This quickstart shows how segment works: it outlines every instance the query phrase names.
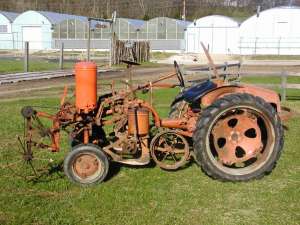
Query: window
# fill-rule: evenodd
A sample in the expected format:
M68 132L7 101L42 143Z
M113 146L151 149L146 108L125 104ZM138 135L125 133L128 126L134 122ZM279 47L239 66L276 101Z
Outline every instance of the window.
M68 28L67 26L68 30L68 39L75 39L75 21L74 19L70 19L69 21L68 19Z
M7 33L8 31L8 26L6 25L0 25L0 33Z
M67 34L68 30L68 20L64 20L66 21L61 22L60 27L60 38L63 39L67 39L68 37L68 32Z

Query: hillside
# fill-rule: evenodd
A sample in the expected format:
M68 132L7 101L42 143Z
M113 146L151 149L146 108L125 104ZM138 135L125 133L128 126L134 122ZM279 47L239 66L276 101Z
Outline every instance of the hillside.
M118 0L46 0L16 0L14 1L0 0L0 10L5 10L9 11L22 12L30 9L35 10L55 11L56 12L74 14L97 17L109 17L114 10L116 10L119 17L147 19L159 16L166 16L176 18L181 18L183 10L183 0ZM280 5L287 5L291 4L296 5L300 5L300 0L253 0L255 1L247 0L186 0L186 5L187 19L192 20L195 18L213 14L221 14L239 18L244 18L255 13L258 5L263 9L269 8Z

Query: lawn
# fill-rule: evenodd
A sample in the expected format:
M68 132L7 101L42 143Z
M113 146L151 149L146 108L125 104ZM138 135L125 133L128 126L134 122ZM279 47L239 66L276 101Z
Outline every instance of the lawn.
M31 72L40 71L59 70L59 62L54 60L40 59L31 59L29 65L29 71ZM24 72L24 63L22 59L16 60L4 59L0 59L0 74ZM143 68L155 68L165 66L164 64L158 64L154 62L144 62L140 64L142 64ZM64 69L72 69L78 60L69 61L71 60L64 62ZM122 64L118 65L113 66L118 69L122 69L126 68L126 64ZM96 61L98 65L98 66L102 66L108 64L102 61Z
M245 76L247 77L242 77L241 81L246 83L259 84L281 84L281 77L279 76ZM294 84L292 83L299 84L300 84L300 76L288 76L287 79L287 83Z
M140 167L129 167L111 163L109 178L102 184L94 187L86 188L79 187L69 182L60 171L54 173L36 183L26 182L20 178L12 175L5 169L0 169L0 224L103 224L107 225L144 224L227 224L300 224L300 152L297 146L300 142L300 117L295 117L287 123L289 129L286 133L284 151L274 171L263 179L244 183L219 182L207 177L196 164L192 164L186 168L175 172L166 172L154 166ZM50 107L59 105L59 99L53 98L42 98L44 99L23 100L1 103L0 112L0 151L16 148L16 135L22 134L22 119L19 112L22 106L29 105L37 105ZM156 105L161 116L167 116L169 103L176 93L177 89L157 91L155 97L157 101ZM300 112L299 90L289 90L287 95L297 97L293 100L289 100L285 104ZM69 149L65 136L62 144L63 152L50 156L57 162L63 160L64 155ZM0 154L0 166L4 159Z
M59 68L59 63L52 60L33 59L35 60L30 60L29 65L29 70L30 72L37 71L58 70ZM5 59L1 59L0 62L0 74L3 73L9 73L24 72L24 64L23 60L15 60ZM65 61L64 66L65 69L69 69L73 68L74 64L75 63L70 62L66 62Z

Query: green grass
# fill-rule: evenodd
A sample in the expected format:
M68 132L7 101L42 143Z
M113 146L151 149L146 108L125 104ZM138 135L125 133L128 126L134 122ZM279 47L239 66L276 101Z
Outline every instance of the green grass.
M244 56L247 58L254 60L300 60L300 56L298 55L256 55L254 56Z
M11 60L1 59L0 62L0 74L10 73L23 72L24 70L24 64L23 60ZM58 70L59 68L59 64L60 63L47 60L38 60L34 59L36 60L30 60L29 69L30 72L41 71ZM160 66L164 66L162 64L158 64L154 62L144 62L140 65L144 68L155 68ZM64 69L71 69L75 66L75 62L65 62L64 65ZM118 68L126 68L126 64L122 64L120 65L116 65L113 67ZM97 61L98 65L103 65L103 62L98 62Z
M246 83L259 84L281 84L281 77L275 76L253 76L249 77L242 77L241 81ZM294 84L300 84L300 76L288 76L287 83Z
M11 60L1 59L0 62L0 74L3 73L8 73L23 72L24 70L24 64L23 60ZM46 60L38 60L34 59L36 60L30 60L29 67L29 71L33 72L34 71L41 71L54 70L58 70L59 68L59 64L60 63ZM69 62L65 62L64 65L64 69L69 69L73 68L74 64L74 63Z
M193 164L184 169L174 172L161 171L158 167L129 167L111 163L110 172L110 178L102 184L91 188L82 188L72 184L63 176L61 172L53 173L42 181L34 183L26 182L10 173L5 169L0 169L0 224L103 224L107 225L146 224L210 224L299 224L300 218L300 206L299 202L300 190L300 152L297 146L300 141L299 131L300 127L300 117L289 120L288 125L290 129L286 132L284 152L273 172L261 180L242 183L219 182L208 177L201 171L197 165ZM33 100L23 100L1 103L0 112L0 151L5 151L16 148L16 135L22 135L22 119L19 112L22 106L28 105L55 106L59 105L59 99L53 98L45 98ZM155 95L156 102L155 106L163 117L167 116L169 104L179 90L158 90ZM44 153L59 162L63 160L64 154L69 151L67 136L63 136L62 147L62 152L57 154ZM289 90L288 95L298 96L298 101L289 101L285 103L300 112L300 91ZM0 166L3 161L3 154L0 154ZM48 112L54 112L50 108Z

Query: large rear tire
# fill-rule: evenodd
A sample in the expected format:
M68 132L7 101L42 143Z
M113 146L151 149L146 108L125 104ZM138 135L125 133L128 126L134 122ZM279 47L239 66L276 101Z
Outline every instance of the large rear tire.
M179 101L175 103L176 104L171 105L171 107L168 117L172 119L174 119L181 118L187 110L188 108L188 103L186 101L182 100Z
M282 125L279 117L275 109L261 98L253 96L249 94L232 94L217 100L210 106L205 109L198 121L193 137L195 154L198 162L205 173L213 178L225 181L246 181L260 178L272 171L282 151L284 142Z

